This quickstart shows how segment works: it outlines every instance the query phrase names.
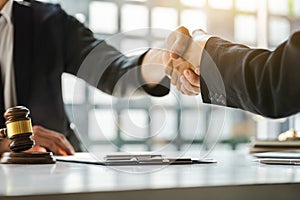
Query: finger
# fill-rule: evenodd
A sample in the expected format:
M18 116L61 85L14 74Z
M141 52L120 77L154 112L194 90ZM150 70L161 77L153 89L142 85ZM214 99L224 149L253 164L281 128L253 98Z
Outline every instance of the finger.
M180 79L181 84L185 87L185 89L195 94L196 95L197 95L201 92L200 87L197 87L190 84L188 80L185 80L187 79L183 76L181 76Z
M200 75L200 68L196 68L194 71L199 77Z
M65 151L65 154L72 155L74 154L74 149L72 146L65 137L65 136L61 134L51 130L46 129L41 126L34 126L34 138L38 143L38 144L47 148L51 151L56 154L61 155L61 150Z
M178 73L175 75L177 76L177 80L176 84L173 84L176 86L177 90L182 92L181 89L182 84L180 80L180 78L182 75Z
M26 152L47 152L47 150L45 148L38 145L36 145L30 149L25 151Z
M69 142L64 135L61 134L51 130L47 130L49 133L56 134L55 141L57 145L60 148L57 150L66 152L67 155L72 155L76 152L75 151L73 147Z
M62 153L59 149L61 148L59 147L58 147L56 143L51 139L44 137L46 138L42 137L37 138L39 139L35 139L39 145L47 149L53 153L55 155L63 155L68 153L64 152L66 153Z
M185 70L189 70L194 71L195 68L187 61L181 58L180 58L176 60L173 60L173 70L175 70L180 74L179 77L183 74Z
M185 70L184 73L185 78L188 80L191 85L198 87L200 87L200 76L199 76L190 70Z
M191 37L189 30L184 26L180 26L175 30L178 32L188 36Z
M191 96L195 96L195 93L192 92L186 89L187 88L183 85L181 85L181 92L186 95Z
M180 81L182 85L181 91L183 88L185 92L185 94L190 95L197 95L199 94L199 90L190 85L190 83L182 76L181 78L180 76Z

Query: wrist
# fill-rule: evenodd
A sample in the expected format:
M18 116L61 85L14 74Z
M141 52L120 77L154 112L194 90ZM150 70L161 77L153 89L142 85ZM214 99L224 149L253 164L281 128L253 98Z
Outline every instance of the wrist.
M193 37L194 41L198 44L204 49L205 45L210 38L214 36L207 33L201 29L199 29L194 31L193 32Z
M163 61L163 51L158 49L150 49L145 55L142 61L141 70L141 74L142 78L146 84L150 87L154 87L155 86L161 82L165 76L165 64Z
M193 58L193 65L197 67L198 67L201 65L201 61L202 55L206 45L207 41L212 37L213 37L212 35L208 34L202 30L201 29L193 31L193 43L191 46L191 54L194 55Z

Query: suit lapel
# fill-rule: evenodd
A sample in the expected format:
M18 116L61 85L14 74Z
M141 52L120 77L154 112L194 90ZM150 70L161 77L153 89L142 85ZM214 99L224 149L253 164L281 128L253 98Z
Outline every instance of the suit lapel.
M17 96L17 101L18 105L27 105L30 94L30 86L33 61L33 16L32 9L29 3L25 2L24 3L18 2L14 2L13 9L14 33L14 48L13 57L15 73L16 88Z

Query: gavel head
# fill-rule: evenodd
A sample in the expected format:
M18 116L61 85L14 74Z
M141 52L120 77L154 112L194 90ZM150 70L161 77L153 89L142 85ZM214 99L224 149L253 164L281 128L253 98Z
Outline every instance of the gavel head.
M20 106L16 106L18 107L14 107L7 109L4 115L6 127L6 129L2 129L0 134L2 135L6 134L7 136L11 141L9 147L12 151L17 152L19 152L27 150L33 147L34 143L35 142L31 139L32 133L32 129L31 120L29 116L30 112L26 107Z

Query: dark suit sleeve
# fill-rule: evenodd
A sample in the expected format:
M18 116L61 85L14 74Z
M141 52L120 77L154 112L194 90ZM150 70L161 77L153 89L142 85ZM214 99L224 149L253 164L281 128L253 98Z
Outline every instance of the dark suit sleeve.
M273 51L258 49L252 49L242 45L234 44L216 37L209 39L205 47L201 61L201 89L202 97L204 102L238 108L268 117L275 118L284 117L299 112L300 108L300 100L299 102L300 93L300 32L297 32L289 37L289 39L279 46Z
M141 78L140 64L141 64L144 55L128 57L124 55L113 47L109 45L104 41L95 39L92 32L79 22L73 17L68 15L62 10L60 8L60 15L63 22L64 51L65 65L65 71L85 80L91 85L111 95L120 97L137 96L143 95L147 93L154 96L163 96L169 93L169 82L166 78L156 88L148 88ZM106 21L110 19L102 19ZM100 19L98 23L102 23Z

